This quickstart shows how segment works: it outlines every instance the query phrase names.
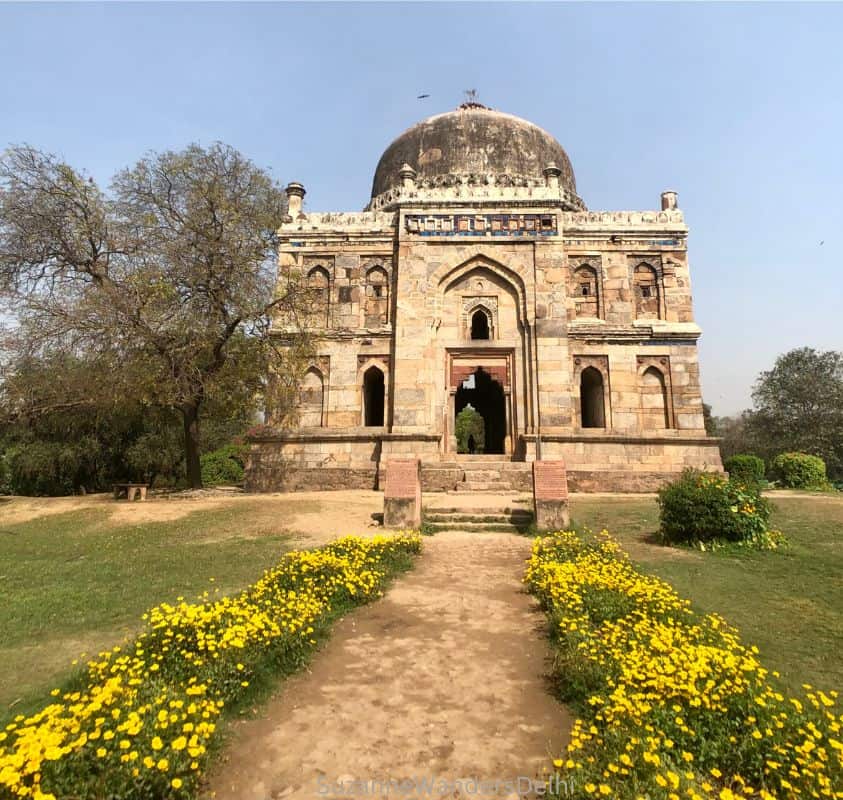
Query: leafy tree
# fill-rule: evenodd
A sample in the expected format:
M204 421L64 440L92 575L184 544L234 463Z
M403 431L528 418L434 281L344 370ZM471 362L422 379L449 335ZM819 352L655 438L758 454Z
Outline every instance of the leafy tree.
M0 474L0 493L55 495L108 489L113 481L133 480L154 484L158 479L175 486L185 471L181 421L174 410L147 405L136 399L93 392L84 394L85 383L107 383L108 376L100 363L66 353L54 353L40 357L28 356L5 366L0 392L0 463L5 467L5 481ZM255 412L254 403L235 408L212 399L206 400L202 442L204 450L212 450L240 435L249 427ZM69 395L77 399L64 402Z
M306 314L297 308L304 294L295 279L277 291L273 263L276 246L275 230L286 212L284 192L269 175L226 144L215 144L206 149L194 144L182 151L152 154L115 176L108 195L92 180L54 157L29 147L12 148L0 160L0 289L21 321L20 336L37 355L53 348L82 355L98 367L91 379L49 399L40 412L96 407L104 397L121 397L177 413L182 421L186 470L190 486L201 487L199 420L208 402L248 405L264 391L264 377L274 369L281 374L288 372L283 352L266 333L272 316L281 313L294 320ZM19 398L21 414L27 403Z
M485 446L485 421L481 414L469 404L464 407L457 415L455 421L455 433L457 441L457 453L470 453L469 438L473 437L476 453L483 453Z
M717 419L712 414L712 408L710 404L702 403L703 411L703 415L705 431L710 436L717 436L718 434Z
M724 461L736 455L748 453L766 454L766 446L751 428L748 421L751 416L752 411L746 411L735 416L719 417L714 418L717 434L720 438L720 452Z
M751 434L761 445L756 451L770 459L782 451L798 451L818 456L824 460L831 474L837 476L843 472L843 353L832 351L824 352L805 347L793 350L778 357L772 369L761 373L753 391L754 411L747 417L747 425Z

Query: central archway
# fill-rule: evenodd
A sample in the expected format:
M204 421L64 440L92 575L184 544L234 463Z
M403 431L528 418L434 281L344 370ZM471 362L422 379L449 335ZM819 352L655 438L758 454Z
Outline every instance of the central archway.
M456 417L469 404L483 419L484 439L482 452L486 454L504 454L507 429L504 387L480 366L460 385L455 394L455 418L454 423L456 427Z

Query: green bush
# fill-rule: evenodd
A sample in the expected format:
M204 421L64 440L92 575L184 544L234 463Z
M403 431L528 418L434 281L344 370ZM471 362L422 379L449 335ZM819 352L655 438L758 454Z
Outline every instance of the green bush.
M765 479L765 463L760 457L749 454L738 454L724 460L724 468L729 474L730 479L745 482L759 483Z
M693 544L717 541L740 542L757 540L767 531L770 513L769 503L762 497L757 484L727 479L721 475L688 469L676 480L661 487L658 496L660 511L660 532L664 542Z
M203 486L208 486L238 484L244 480L245 446L230 444L201 456L201 469Z
M470 453L469 438L473 437L475 453L482 454L485 448L485 422L483 416L469 404L464 407L456 416L455 425L455 434L457 441L457 453Z
M790 488L813 489L824 489L829 488L825 462L819 457L805 453L789 452L776 456L772 465L775 474L783 486Z

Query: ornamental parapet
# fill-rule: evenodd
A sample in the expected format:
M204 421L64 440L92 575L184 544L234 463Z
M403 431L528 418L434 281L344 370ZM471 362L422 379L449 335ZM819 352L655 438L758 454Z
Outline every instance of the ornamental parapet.
M345 232L374 233L392 233L397 223L397 214L393 212L379 211L364 211L362 212L313 212L299 215L296 219L285 222L279 227L278 232L281 236L300 233L317 232L328 232L338 230Z
M561 212L561 222L566 232L580 230L610 230L628 228L634 228L639 229L644 226L659 228L669 227L678 231L687 232L687 228L682 211L676 208L659 211L567 211Z
M404 186L395 186L372 198L366 210L374 211L390 208L406 203L421 203L426 202L437 204L471 201L482 203L487 202L501 203L530 201L540 204L560 205L573 211L586 209L583 201L573 193L561 186L552 187L529 178L515 178L511 176L441 176L434 180L426 180L420 184Z

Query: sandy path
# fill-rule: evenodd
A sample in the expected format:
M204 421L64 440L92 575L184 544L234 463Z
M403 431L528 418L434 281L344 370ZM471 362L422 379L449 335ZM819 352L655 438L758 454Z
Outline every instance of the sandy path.
M209 791L219 800L259 800L336 796L353 781L416 779L506 781L539 777L564 746L571 721L566 710L549 695L543 678L548 652L541 630L544 618L519 583L530 541L510 534L447 532L425 540L425 552L412 572L397 581L384 599L356 611L339 622L330 641L315 658L311 671L290 679L264 709L262 717L237 724L223 760L209 779ZM450 788L449 797L466 796L472 792ZM346 796L373 796L370 791L349 791ZM480 795L507 796L500 788ZM416 796L393 790L390 797ZM334 795L325 788L334 783Z

